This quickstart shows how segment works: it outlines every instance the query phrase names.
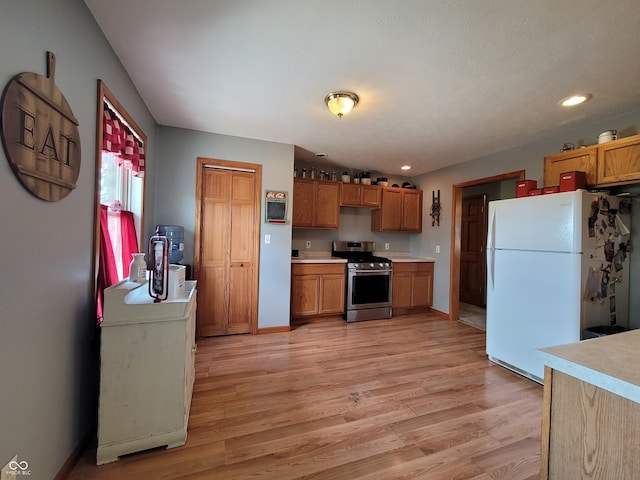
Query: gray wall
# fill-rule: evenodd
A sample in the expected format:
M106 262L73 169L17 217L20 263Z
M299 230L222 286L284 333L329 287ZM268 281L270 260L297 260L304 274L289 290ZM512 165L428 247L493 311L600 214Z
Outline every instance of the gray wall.
M629 113L600 121L580 128L559 130L557 134L540 141L497 153L416 177L414 181L426 192L441 189L441 215L439 227L431 227L429 219L430 195L425 194L424 221L425 227L421 235L412 235L410 249L412 254L436 258L434 286L434 308L445 313L449 313L449 294L452 190L452 185L523 169L526 170L526 178L538 181L542 186L543 176L543 157L559 152L564 142L571 142L577 145L588 145L596 143L598 133L610 129L617 129L620 135L629 136L640 132L640 110L637 108ZM635 272L637 259L631 265L632 278L640 278L640 274ZM435 253L436 244L440 246L440 254ZM631 258L638 257L638 253L633 252ZM638 228L631 228L634 233Z
M102 78L148 136L148 179L153 186L155 123L82 0L2 0L0 19L0 80L3 90L12 77L22 72L46 73L45 51L53 51L57 59L55 82L66 98L79 122L82 158L77 188L59 202L45 202L28 193L14 176L3 149L0 153L0 196L2 230L0 272L0 468L16 454L29 464L33 480L52 479L83 437L94 428L96 391L95 368L97 356L94 321L91 309L93 293L92 270L97 79ZM153 218L153 207L146 211L148 220ZM147 191L147 200L153 196L152 185Z
M294 146L290 145L168 127L159 127L158 156L158 170L155 201L156 214L155 219L157 224L177 224L185 227L185 253L183 263L192 264L193 256L196 199L195 192L197 156L232 161L262 164L262 196L266 190L287 191L291 196L293 184L293 166ZM258 328L289 326L290 288L291 214L291 201L287 210L287 225L275 225L265 223L264 203L261 199L262 207L261 215ZM271 234L271 244L264 245L264 234Z

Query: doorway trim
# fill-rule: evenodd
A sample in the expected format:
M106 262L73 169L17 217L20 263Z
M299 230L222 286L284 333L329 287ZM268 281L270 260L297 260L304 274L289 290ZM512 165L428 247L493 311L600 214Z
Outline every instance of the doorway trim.
M451 254L450 259L450 275L449 320L458 320L459 316L460 271L461 247L462 202L462 188L469 187L489 183L498 182L511 179L525 180L525 170L519 170L503 174L474 180L452 185L452 225L450 250Z

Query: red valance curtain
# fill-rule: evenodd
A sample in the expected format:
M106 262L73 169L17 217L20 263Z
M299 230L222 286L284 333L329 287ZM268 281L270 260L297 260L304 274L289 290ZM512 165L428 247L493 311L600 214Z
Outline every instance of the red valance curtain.
M110 233L108 220L109 210L106 205L101 205L100 216L100 247L97 294L97 323L100 324L103 318L103 310L104 290L108 287L116 283L120 280L116 263L121 261L123 278L128 277L130 264L133 253L139 253L133 213L122 209L118 214L120 217L120 238L113 239ZM117 258L114 253L112 241L120 242L122 247L121 258Z
M103 141L102 150L113 153L117 156L118 166L122 165L131 169L136 176L143 176L145 168L145 159L144 146L134 135L128 126L122 122L106 103L103 106Z

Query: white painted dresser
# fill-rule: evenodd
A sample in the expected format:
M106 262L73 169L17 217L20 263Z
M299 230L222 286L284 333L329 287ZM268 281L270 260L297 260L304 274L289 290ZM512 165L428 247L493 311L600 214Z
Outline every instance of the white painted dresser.
M196 281L186 281L185 295L156 304L148 294L148 284L139 285L125 280L105 290L104 315L101 331L101 372L99 401L97 465L117 461L119 456L161 446L175 447L185 444L194 378L196 292Z

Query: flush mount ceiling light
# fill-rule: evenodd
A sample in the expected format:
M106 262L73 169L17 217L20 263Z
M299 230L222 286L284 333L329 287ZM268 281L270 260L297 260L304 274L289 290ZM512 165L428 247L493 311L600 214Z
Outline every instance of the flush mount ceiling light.
M331 112L340 118L344 115L348 113L357 105L359 98L355 93L345 91L331 92L324 99L325 103Z
M585 93L583 94L576 94L563 99L558 103L562 106L567 107L578 105L585 102L591 98L592 98L592 94Z
M411 168L411 166L407 165L405 165L401 167L401 170L410 170Z

